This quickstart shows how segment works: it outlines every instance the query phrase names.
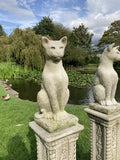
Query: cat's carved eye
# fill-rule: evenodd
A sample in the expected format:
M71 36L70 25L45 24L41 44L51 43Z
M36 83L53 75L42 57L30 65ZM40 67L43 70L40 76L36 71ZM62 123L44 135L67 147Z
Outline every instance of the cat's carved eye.
M52 45L51 49L55 49L54 45L53 47Z
M63 49L65 47L61 46L60 49Z

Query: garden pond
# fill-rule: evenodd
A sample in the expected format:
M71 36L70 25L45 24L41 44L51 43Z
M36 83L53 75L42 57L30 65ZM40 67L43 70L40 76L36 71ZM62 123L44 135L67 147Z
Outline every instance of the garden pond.
M19 98L26 100L28 100L36 102L37 100L37 94L39 91L41 87L40 84L37 83L33 81L30 81L22 79L10 79L12 80L8 80L10 81L8 82L12 84L12 88L16 91L19 92ZM93 94L92 93L92 89L90 88L78 88L74 86L69 86L70 93L70 97L68 102L69 104L82 105L87 105L92 102L94 102ZM119 81L116 93L116 98L119 103L120 101L120 81Z

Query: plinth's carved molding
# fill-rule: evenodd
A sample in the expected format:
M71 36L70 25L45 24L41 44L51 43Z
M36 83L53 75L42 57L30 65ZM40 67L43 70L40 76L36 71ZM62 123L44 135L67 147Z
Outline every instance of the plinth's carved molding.
M120 160L120 112L117 112L113 114L108 115L106 114L101 113L97 111L88 108L84 110L87 112L90 119L90 125L91 143L91 160Z
M45 130L36 123L34 122L30 122L30 126L33 130L35 132L37 144L37 160L76 160L76 140L78 139L79 133L84 127L78 124L75 126L70 127L66 129L54 133L50 133Z
M101 160L102 159L103 147L103 127L99 124L97 124L96 127L96 158L97 160Z

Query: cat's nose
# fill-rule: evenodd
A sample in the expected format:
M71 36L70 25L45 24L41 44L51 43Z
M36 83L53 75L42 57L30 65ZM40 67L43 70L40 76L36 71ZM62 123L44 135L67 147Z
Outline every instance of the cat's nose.
M58 56L62 55L58 52L56 52L56 55Z

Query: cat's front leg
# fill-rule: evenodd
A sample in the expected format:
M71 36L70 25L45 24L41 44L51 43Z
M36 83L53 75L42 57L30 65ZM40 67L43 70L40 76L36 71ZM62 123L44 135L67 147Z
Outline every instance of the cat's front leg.
M114 97L112 100L113 105L119 104L118 103L115 99Z
M111 82L109 80L107 84L106 82L105 89L105 102L106 106L110 106L113 105L111 98L112 86Z
M66 89L64 88L60 91L62 92L58 94L60 95L57 97L59 97L59 101L60 111L64 111L64 109L68 101L69 97L69 89L67 87Z
M46 84L44 84L44 87L47 93L49 100L51 108L51 109L53 113L54 114L58 113L60 111L59 106L57 95L56 91L56 87L55 87L54 83L50 82Z
M116 81L115 79L114 83L112 87L111 98L113 105L114 105L118 104L116 100L115 99L115 95L118 81L118 78L116 78Z
M110 106L113 105L112 101L110 99L106 99L105 102L106 106Z
M105 104L106 106L110 106L114 104L113 103L111 99L110 95L106 97L105 100Z

